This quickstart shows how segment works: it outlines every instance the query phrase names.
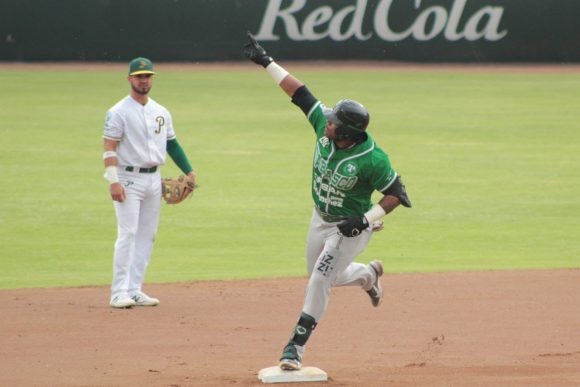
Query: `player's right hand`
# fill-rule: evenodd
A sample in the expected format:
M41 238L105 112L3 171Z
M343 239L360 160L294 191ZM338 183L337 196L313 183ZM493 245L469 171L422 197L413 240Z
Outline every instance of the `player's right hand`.
M260 46L252 34L248 31L247 35L250 42L243 47L243 51L245 56L255 63L264 67L266 67L273 61L272 57L268 56L264 48Z
M124 202L125 198L125 192L123 186L119 183L114 183L110 185L110 191L111 197L114 201L123 202Z

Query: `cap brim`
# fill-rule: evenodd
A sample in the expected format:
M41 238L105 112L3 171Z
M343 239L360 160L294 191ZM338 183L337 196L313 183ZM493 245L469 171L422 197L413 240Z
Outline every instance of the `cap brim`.
M144 70L140 71L136 71L129 74L130 76L144 74L152 74L152 75L156 74L155 72L147 70Z

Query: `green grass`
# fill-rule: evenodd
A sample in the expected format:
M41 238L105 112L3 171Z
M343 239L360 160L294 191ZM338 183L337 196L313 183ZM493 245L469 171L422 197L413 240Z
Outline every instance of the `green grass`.
M362 101L371 112L371 133L388 153L396 170L402 175L415 208L397 210L386 218L386 230L376 235L359 262L382 258L388 272L578 267L580 262L580 93L580 74L538 74L425 72L418 73L365 71L304 71L294 72L320 98L329 105L346 96ZM197 170L201 187L193 199L174 207L164 206L153 258L147 274L147 282L250 278L305 275L304 260L305 237L311 211L309 188L313 136L304 117L263 71L162 71L155 81L152 97L171 110L179 139ZM0 194L0 288L105 285L110 283L116 223L102 168L102 129L106 110L129 92L124 75L114 72L14 71L0 71L1 164L4 187ZM165 177L179 173L171 160L163 170Z

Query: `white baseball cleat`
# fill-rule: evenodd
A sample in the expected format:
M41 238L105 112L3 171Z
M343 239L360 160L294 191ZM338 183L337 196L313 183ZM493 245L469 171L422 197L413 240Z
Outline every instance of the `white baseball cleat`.
M384 270L383 267L382 262L378 260L375 260L369 263L369 267L375 272L376 279L371 288L371 289L367 290L367 293L371 299L371 302L374 307L378 307L382 301L383 295L383 290L382 286L380 282L380 278L383 274Z
M156 306L160 303L159 299L151 297L141 291L137 293L132 297L131 297L134 302L136 306Z
M114 308L124 309L125 308L130 308L136 305L136 302L126 294L121 294L119 295L113 296L110 301L110 306Z

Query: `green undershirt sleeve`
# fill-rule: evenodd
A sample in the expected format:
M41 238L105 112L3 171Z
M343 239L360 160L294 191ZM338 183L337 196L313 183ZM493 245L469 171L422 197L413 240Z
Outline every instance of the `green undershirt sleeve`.
M181 146L178 142L176 138L170 140L168 140L166 147L167 152L176 165L186 174L194 170L193 169L190 163Z

